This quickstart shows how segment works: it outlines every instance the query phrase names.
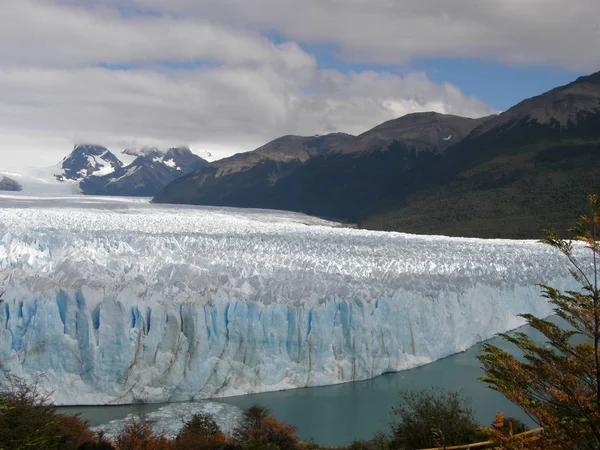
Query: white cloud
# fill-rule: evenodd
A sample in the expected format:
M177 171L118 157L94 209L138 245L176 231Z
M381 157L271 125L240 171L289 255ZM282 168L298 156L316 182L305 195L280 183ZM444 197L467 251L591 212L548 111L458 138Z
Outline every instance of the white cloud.
M160 73L149 70L114 71L102 68L62 69L0 69L0 133L29 136L26 144L31 148L31 130L39 139L35 149L44 149L48 142L62 142L93 141L116 147L123 146L122 141L161 146L187 144L201 151L213 149L214 156L224 157L233 152L252 149L269 140L284 134L309 135L334 131L359 133L385 120L416 111L434 110L468 116L479 116L491 113L491 108L474 98L465 96L455 86L434 84L423 74L410 74L403 78L392 74L370 72L343 74L333 71L320 71L314 68L308 84L303 83L306 73L298 80L269 68L243 68L215 67L190 71L169 71ZM0 164L14 162L14 154L0 141ZM68 147L50 149L53 158L58 161L67 151ZM309 86L312 92L308 94L303 91Z
M474 117L492 113L492 109L481 101L465 95L454 85L434 83L421 73L398 74L370 71L344 73L320 69L315 58L293 41L275 44L260 34L275 28L267 23L259 27L252 20L242 23L238 16L249 11L245 3L189 2L189 12L179 0L144 5L149 8L171 5L174 9L164 16L130 14L122 1L118 10L110 8L118 3L108 1L72 2L45 0L8 0L0 4L0 41L12 43L0 47L0 167L28 164L45 165L59 161L76 141L96 142L115 148L123 148L130 143L165 146L188 144L203 154L207 149L216 157L223 157L234 152L252 149L283 134L310 134L337 131L359 133L381 122L410 112L431 110ZM307 6L308 12L293 7L288 12L301 22L309 12L317 19L322 12L321 3ZM290 38L297 32L287 18L281 22L279 32L289 25ZM270 2L271 19L277 18L278 5L286 2ZM175 66L164 61L183 63L201 61L203 65ZM350 33L343 21L338 27L339 37ZM225 14L221 4L233 9L228 17L216 17ZM104 66L129 66L129 70L111 70ZM347 8L353 12L359 3L350 1ZM251 1L259 10L266 0ZM361 27L354 26L352 33L361 34ZM197 5L205 5L208 11L197 9ZM334 4L325 1L325 9Z
M7 0L0 5L0 41L12 44L0 46L0 60L2 65L68 67L104 64L116 65L174 61L193 61L198 60L229 64L271 63L293 68L306 63L310 56L300 51L284 51L257 33L214 24L206 20L147 16L124 18L114 10L105 8L92 10L58 5L49 0Z
M594 44L600 41L600 3L596 0L323 0L169 0L129 0L129 4L136 4L159 11L183 14L261 30L274 31L288 38L308 43L337 45L341 57L349 61L366 61L390 64L406 63L416 58L455 57L473 57L526 65L536 64L553 65L575 70L597 70L600 59L600 47Z

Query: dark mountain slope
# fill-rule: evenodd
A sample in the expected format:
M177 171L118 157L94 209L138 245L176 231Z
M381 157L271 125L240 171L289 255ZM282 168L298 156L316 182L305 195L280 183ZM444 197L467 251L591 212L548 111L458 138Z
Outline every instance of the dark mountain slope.
M252 152L240 154L214 163L169 185L154 200L158 202L182 203L298 210L320 215L355 220L373 209L371 197L384 195L390 178L395 179L399 171L408 170L417 160L422 161L445 150L451 141L458 141L487 119L471 119L433 113L412 114L384 123L356 137L339 133L322 136L308 137L287 136L276 140Z
M301 163L316 155L338 147L346 143L355 137L342 133L327 134L329 135L306 137L289 135L278 138L255 150L250 152L240 153L224 159L213 162L210 166L218 168L216 172L217 177L228 175L237 172L247 170L258 164L269 161L284 163Z
M409 114L383 123L358 136L350 142L333 150L342 153L365 153L378 150L386 150L390 143L394 141L401 143L406 147L418 151L444 151L449 147L461 141L476 127L486 122L495 116L473 119L451 115L447 115L431 112Z
M538 238L541 228L549 225L563 230L584 208L586 195L600 187L600 72L522 102L502 114L478 121L436 114L416 114L383 124L353 139L313 155L302 163L281 166L272 161L262 161L228 177L219 179L216 166L208 166L215 173L200 179L201 170L171 184L157 196L156 201L285 209L331 218L351 221L368 228L423 233L487 237ZM456 141L448 147L450 133Z
M322 154L337 148L354 139L350 134L334 133L328 135L308 137L286 136L276 139L251 152L236 154L231 157L216 161L170 184L153 200L157 202L203 204L222 206L263 207L269 203L269 196L275 184L305 162L316 155Z
M449 175L441 171L438 163L449 146L449 140L459 142L477 126L486 123L491 117L472 119L434 113L418 113L405 116L382 124L362 134L344 146L311 159L279 182L268 198L270 202L262 207L297 210L316 215L356 222L387 208L404 204L411 192L418 192L429 185L447 180Z
M540 236L540 228L550 226L564 230L571 224L573 218L585 211L585 196L600 187L600 72L518 104L496 118L479 127L462 143L449 149L441 164L443 182L431 184L421 192L415 192L409 202L385 209L361 221L361 225L370 228L465 236L534 238Z

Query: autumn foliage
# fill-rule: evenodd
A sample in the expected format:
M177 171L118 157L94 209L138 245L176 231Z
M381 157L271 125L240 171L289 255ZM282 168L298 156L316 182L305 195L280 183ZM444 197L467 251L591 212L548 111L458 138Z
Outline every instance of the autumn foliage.
M94 439L94 434L89 430L88 423L78 417L59 414L50 402L48 396L39 389L39 379L28 383L22 379L4 371L2 375L2 386L0 390L0 449L4 450L19 449L75 450L82 444Z
M133 419L127 424L123 430L117 437L115 441L116 450L175 450L172 440L162 435L157 434L153 431L152 424L142 419Z
M292 426L286 423L282 423L277 421L268 409L255 405L244 411L243 416L239 424L233 432L233 436L236 441L245 448L254 449L289 450L295 450L301 448L300 441L295 435L296 429Z
M563 292L549 286L542 286L544 295L555 307L554 311L567 325L561 326L528 314L523 315L529 325L544 336L546 342L536 343L524 333L505 334L500 335L519 349L522 356L516 357L492 345L483 345L484 352L479 358L486 370L483 380L525 411L534 421L544 428L543 434L527 443L527 448L588 450L600 448L600 292L598 282L600 250L600 197L592 194L589 198L590 214L582 217L571 230L574 234L574 241L563 240L556 232L550 231L542 241L560 251L570 263L570 273L580 286L580 290ZM522 448L522 444L498 435L502 449Z
M207 450L226 447L232 443L222 432L214 419L209 414L199 413L193 415L191 419L186 423L178 435L175 440L175 448L178 450Z

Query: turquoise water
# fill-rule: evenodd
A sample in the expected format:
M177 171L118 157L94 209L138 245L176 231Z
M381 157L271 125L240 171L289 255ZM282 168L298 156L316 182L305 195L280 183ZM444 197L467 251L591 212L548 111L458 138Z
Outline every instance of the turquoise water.
M450 390L463 390L466 395L471 398L476 420L483 425L491 424L497 412L503 412L508 416L516 417L531 425L529 420L522 411L477 379L483 374L476 356L480 353L481 344L466 351L421 367L397 373L386 374L370 380L333 386L298 389L250 395L214 400L244 408L257 404L270 408L278 420L285 421L297 427L299 436L305 439L312 439L320 445L346 445L357 439L369 439L376 431L389 429L391 407L397 403L399 390L420 390L434 386ZM100 425L114 419L124 418L130 413L146 413L158 410L160 404L102 407L80 407L60 408L66 413L79 413L94 425ZM502 340L495 338L488 342L507 348Z

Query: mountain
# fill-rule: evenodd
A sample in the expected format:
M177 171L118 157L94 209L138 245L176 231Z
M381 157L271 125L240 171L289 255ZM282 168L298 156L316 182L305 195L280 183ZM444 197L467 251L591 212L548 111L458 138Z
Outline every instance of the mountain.
M354 138L350 137L292 166L261 160L258 149L246 156L250 162L239 172L219 177L216 163L208 166L214 173L197 171L170 184L154 199L158 202L187 203L284 209L353 222L364 228L434 234L487 237L538 238L542 227L553 226L564 231L585 208L585 196L600 186L600 71L525 101L498 115L475 120L433 113L412 114L384 123Z
M559 230L567 230L574 218L586 211L585 197L600 188L600 71L524 101L475 129L467 139L448 150L445 156L439 160L437 167L425 171L429 181L418 190L406 190L400 193L404 200L361 220L360 224L367 228L469 236L535 238L541 237L540 228L551 226Z
M453 142L458 142L477 126L489 119L471 119L434 113L412 114L386 122L356 137L340 133L311 137L285 136L275 140L251 152L239 154L213 163L204 168L178 180L167 187L155 198L156 202L206 204L214 205L287 209L306 212L331 217L338 217L346 208L346 203L353 203L353 194L344 192L349 182L359 187L359 183L349 180L340 180L340 160L347 160L353 166L363 158L369 158L388 150L392 143L398 143L411 150L415 157L443 152ZM332 195L332 205L316 206L320 199ZM317 180L298 178L297 173L313 174ZM356 180L369 173L350 174ZM331 173L321 173L322 169L331 166ZM314 186L328 192L315 192ZM357 166L358 173L363 171Z
M353 136L343 133L333 133L328 135L307 137L289 135L276 139L257 149L251 152L240 153L228 158L216 161L210 165L217 168L216 175L217 178L225 175L248 170L255 166L266 162L289 163L302 163L313 156L337 147L351 140Z
M554 89L541 95L524 100L489 122L484 126L478 128L474 136L479 136L499 127L507 127L524 120L533 123L561 129L577 128L577 124L588 116L597 114L600 108L600 72L591 75L579 77L576 81Z
M420 151L429 151L440 152L445 150L452 145L463 140L475 127L491 119L493 116L476 119L472 119L451 115L446 115L432 112L408 114L402 117L385 122L364 133L336 150L340 153L365 153L378 150L383 151L387 150L390 144L395 141L402 143L405 147Z
M156 194L170 182L207 164L205 160L194 154L188 148L176 147L163 152L155 148L147 148L137 151L129 149L124 151L126 155L136 158L129 164L118 167L109 173L103 174L95 173L80 180L80 188L84 194L99 195L144 196L152 196Z
M21 191L22 187L20 183L19 183L13 179L3 175L0 179L0 191Z
M75 145L71 154L63 159L55 176L58 181L79 181L91 175L102 175L110 173L117 169L122 167L123 163L105 147L97 145Z
M306 137L288 135L274 140L251 152L241 153L211 163L188 175L171 183L168 188L156 197L154 201L161 202L190 203L233 206L269 206L261 204L261 199L268 198L268 193L279 180L287 176L304 163L315 156L326 153L351 141L355 137L342 133L333 133L329 135Z

